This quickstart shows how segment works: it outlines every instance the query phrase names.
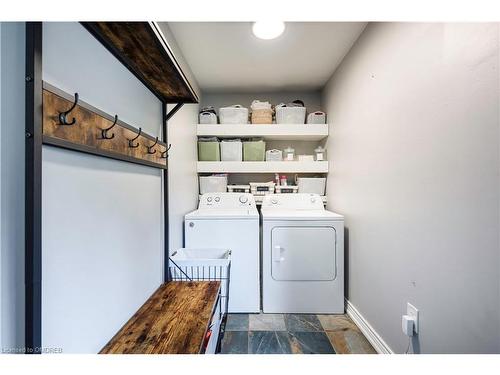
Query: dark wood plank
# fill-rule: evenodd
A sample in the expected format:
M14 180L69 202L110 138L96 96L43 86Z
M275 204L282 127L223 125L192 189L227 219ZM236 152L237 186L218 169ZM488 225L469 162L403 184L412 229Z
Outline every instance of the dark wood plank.
M75 149L80 146L78 150L94 154L118 158L123 157L130 161L136 160L148 165L166 169L167 159L160 156L167 148L165 143L159 141L155 147L156 152L148 155L147 146L154 144L154 138L144 133L133 143L140 146L136 148L129 147L128 140L134 138L137 134L137 130L131 126L125 127L119 122L109 131L109 135L114 134L114 139L102 139L101 130L109 127L114 123L110 119L79 104L68 116L68 120L75 118L77 122L73 125L59 125L58 113L69 109L73 102L65 97L44 88L43 93L43 132L44 142L52 145L59 146L63 140L66 148L71 149L71 145L75 145Z
M180 69L166 43L157 25L151 22L82 22L82 25L112 53L156 95L165 103L197 103L198 99L184 74Z
M155 292L100 352L104 354L194 354L199 353L210 321L212 311L216 302L220 285L218 281L208 282L171 282L163 284Z

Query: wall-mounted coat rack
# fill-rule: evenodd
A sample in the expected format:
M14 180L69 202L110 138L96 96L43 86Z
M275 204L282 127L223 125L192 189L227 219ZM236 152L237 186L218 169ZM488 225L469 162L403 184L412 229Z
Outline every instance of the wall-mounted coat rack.
M112 116L82 101L77 93L71 95L43 81L43 143L74 150L164 169L167 169L167 145L154 137L143 132L141 128L136 128L120 120L117 114Z

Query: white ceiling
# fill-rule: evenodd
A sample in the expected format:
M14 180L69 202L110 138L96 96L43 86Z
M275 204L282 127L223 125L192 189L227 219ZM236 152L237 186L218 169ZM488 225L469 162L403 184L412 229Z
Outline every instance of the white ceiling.
M245 92L289 90L316 90L322 88L363 30L367 23L325 22L287 22L285 32L279 37L273 40L260 40L252 34L252 22L202 22L198 23L188 22L170 22L169 26L201 89L207 92Z

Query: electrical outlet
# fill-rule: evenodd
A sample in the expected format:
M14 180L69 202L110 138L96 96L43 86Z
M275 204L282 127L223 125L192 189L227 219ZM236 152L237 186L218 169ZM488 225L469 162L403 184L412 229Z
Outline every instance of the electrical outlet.
M419 332L419 312L417 308L411 304L409 303L407 303L407 315L408 315L413 318L415 322L414 325L414 331L417 335Z

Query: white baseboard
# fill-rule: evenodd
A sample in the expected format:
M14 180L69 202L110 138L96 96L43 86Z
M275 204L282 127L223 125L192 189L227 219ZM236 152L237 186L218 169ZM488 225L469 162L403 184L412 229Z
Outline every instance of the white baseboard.
M347 314L357 326L374 348L379 354L395 354L392 350L376 331L373 328L353 305L346 299L345 301L346 309Z

